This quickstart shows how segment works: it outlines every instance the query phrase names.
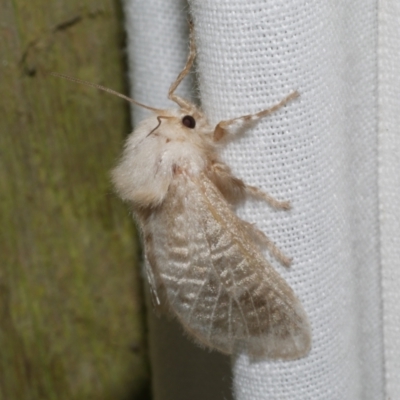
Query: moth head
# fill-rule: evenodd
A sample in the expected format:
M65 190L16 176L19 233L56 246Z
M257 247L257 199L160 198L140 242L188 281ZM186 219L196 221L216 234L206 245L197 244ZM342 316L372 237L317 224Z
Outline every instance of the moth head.
M160 112L154 113L158 122L151 131L149 135L155 134L160 135L170 140L187 141L196 143L211 141L213 129L209 124L203 112L190 103L190 107L175 109L164 110Z

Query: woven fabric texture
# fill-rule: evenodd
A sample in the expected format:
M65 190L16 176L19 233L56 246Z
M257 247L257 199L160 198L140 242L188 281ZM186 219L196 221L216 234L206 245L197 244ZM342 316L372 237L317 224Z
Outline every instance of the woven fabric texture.
M379 57L378 68L379 72L378 76L379 82L378 88L379 98L378 106L379 158L379 184L381 248L383 308L384 334L384 343L386 395L387 399L400 400L400 267L400 169L400 136L399 132L400 122L400 74L400 31L399 27L400 9L400 3L395 0L386 0L380 2L378 18L379 26L378 53Z
M193 79L188 79L178 91L186 97L198 96L205 111L212 122L258 111L275 103L296 88L302 96L232 141L222 154L237 176L279 198L291 200L293 208L290 212L275 211L258 202L249 202L237 212L249 221L254 222L294 260L290 270L273 263L300 298L311 320L313 344L309 357L294 361L267 361L252 363L244 353L233 359L231 369L226 358L197 349L183 337L173 323L150 316L151 361L154 374L154 391L156 400L235 398L239 400L304 399L380 399L384 397L382 307L381 292L378 190L378 57L377 53L378 27L377 2L373 0L322 2L267 0L164 0L125 0L125 9L132 95L137 100L156 107L168 106L167 90L184 64L187 53L187 16L189 11L194 21L198 54L197 65L198 85L193 91ZM134 109L134 123L145 115L142 110Z

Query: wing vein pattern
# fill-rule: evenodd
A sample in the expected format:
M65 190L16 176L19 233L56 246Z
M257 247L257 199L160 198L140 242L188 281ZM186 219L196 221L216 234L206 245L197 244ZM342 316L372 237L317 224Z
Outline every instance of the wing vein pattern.
M252 355L289 358L307 351L309 346L309 329L307 317L290 287L271 266L249 235L249 224L245 224L232 210L215 185L204 175L193 177L183 172L175 177L170 185L167 196L159 210L151 213L145 227L144 237L151 237L152 248L146 248L146 253L151 264L159 287L164 291L164 301L183 325L201 344L230 354L244 345Z

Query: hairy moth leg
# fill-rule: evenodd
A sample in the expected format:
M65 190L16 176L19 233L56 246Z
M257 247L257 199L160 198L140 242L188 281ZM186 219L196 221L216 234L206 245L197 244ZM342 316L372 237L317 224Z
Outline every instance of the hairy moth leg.
M178 104L182 108L193 108L190 102L174 94L175 91L179 85L189 72L193 64L196 54L195 40L194 39L193 25L190 21L189 25L190 31L190 48L187 60L185 66L178 76L176 80L171 85L168 94L168 98Z
M266 201L270 206L276 209L285 210L290 210L291 206L290 201L280 201L276 199L269 194L261 190L257 187L248 185L245 184L245 189L248 194L258 199Z
M216 127L214 131L213 137L214 141L218 141L225 137L227 134L232 135L236 134L243 129L246 125L250 123L255 122L264 117L271 114L287 104L290 101L300 96L296 90L287 96L279 102L271 107L254 114L250 114L228 120L220 121Z
M272 256L276 259L283 265L286 267L290 267L292 259L285 255L279 248L264 232L259 229L253 224L246 221L242 221L244 224L250 235L254 237L261 245L265 246Z
M289 201L279 201L269 194L254 186L248 185L242 180L232 175L229 167L225 163L216 162L211 165L211 169L215 179L211 178L220 190L227 200L234 204L242 200L245 194L252 196L257 199L265 201L273 208L281 210L289 210L291 207Z

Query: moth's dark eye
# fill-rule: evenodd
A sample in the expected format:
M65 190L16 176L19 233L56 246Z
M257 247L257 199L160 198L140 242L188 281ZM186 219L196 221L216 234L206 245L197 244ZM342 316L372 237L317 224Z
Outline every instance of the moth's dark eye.
M196 121L195 120L192 116L188 115L187 115L182 118L182 124L188 128L193 129L194 129L196 125Z

